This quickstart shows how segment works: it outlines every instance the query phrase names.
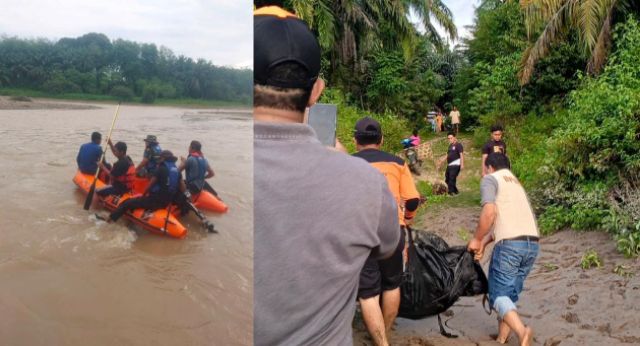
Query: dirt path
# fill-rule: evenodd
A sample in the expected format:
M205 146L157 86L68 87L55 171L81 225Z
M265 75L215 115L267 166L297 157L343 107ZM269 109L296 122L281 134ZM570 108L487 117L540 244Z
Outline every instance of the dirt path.
M640 261L636 259L626 259L616 251L614 242L608 234L600 232L577 232L568 230L545 237L541 240L541 252L527 281L521 299L517 305L525 323L534 329L534 344L547 346L564 345L640 345L640 277ZM448 319L449 332L460 336L455 339L448 339L440 335L436 317L415 321L399 318L390 338L391 345L500 345L489 337L497 332L496 314L488 316L481 306L482 297L466 297L461 299L450 309L442 315L443 321ZM478 190L480 158L479 150L469 149L469 141L463 138L462 142L467 152L467 168L459 178L460 195L442 200L427 207L417 227L438 233L451 245L464 245L475 228L480 212ZM582 254L589 249L595 249L602 262L602 268L581 269ZM372 345L361 323L356 323L354 330L354 345ZM431 181L439 179L428 166L421 176L416 179ZM508 345L517 345L517 338L513 335ZM489 265L485 254L484 266Z

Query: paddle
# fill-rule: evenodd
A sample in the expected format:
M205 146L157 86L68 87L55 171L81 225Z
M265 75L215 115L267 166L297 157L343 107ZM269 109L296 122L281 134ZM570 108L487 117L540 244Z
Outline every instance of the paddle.
M99 175L100 169L97 169L93 181L86 199L84 205L84 210L89 210L92 202L95 191L96 184ZM114 128L119 112L120 103L118 103L112 123L108 133L107 140L107 144L109 142L113 128ZM102 162L104 159L106 151L108 144L105 145L101 155L100 160L97 162Z
M202 212L197 209L189 200L189 197L185 196L185 203L189 208L189 209L195 213L197 217L201 220L202 224L209 232L214 233L218 233L213 223L208 220L202 213Z
M203 189L207 190L208 191L221 200L221 199L218 194L209 183L205 181L204 184Z

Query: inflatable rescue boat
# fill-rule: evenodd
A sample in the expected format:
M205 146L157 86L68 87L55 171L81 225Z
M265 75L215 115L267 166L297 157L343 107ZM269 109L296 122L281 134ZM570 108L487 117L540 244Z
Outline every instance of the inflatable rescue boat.
M191 195L191 201L196 208L203 210L220 213L226 213L228 210L228 206L221 200L213 194L206 190L202 190L200 193ZM134 193L140 194L144 193L145 190L148 185L149 181L147 178L136 177L134 181Z
M170 207L153 211L141 209L135 209L124 214L130 221L151 232L176 238L182 238L186 236L187 230L172 213L175 206ZM134 197L135 194L127 193L121 196L110 195L104 198L99 197L100 200L109 211L113 211L122 203L128 199ZM86 193L88 193L94 180L94 175L88 174L84 174L78 171L72 181L82 190ZM96 191L106 186L105 183L99 179L96 183Z

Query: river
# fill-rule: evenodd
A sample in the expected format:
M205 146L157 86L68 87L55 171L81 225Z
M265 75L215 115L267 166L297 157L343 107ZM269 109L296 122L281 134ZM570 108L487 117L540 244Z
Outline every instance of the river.
M185 239L179 240L152 234L130 225L124 218L114 225L96 220L92 214L102 209L96 202L88 213L81 207L85 197L71 180L76 170L75 160L79 146L89 141L91 132L100 130L105 140L116 106L101 104L89 109L65 109L64 105L40 109L0 110L0 266L0 345L247 345L252 343L252 255L253 251L252 192L252 125L250 111L208 110L122 105L112 139L128 143L128 153L137 164L141 160L146 134L156 135L163 149L172 150L176 156L186 156L189 143L193 138L201 141L204 153L217 175L209 181L230 208L229 213L222 215L206 214L215 223L218 234L207 234L193 214L183 220L189 231ZM109 151L107 159L113 163L113 156Z

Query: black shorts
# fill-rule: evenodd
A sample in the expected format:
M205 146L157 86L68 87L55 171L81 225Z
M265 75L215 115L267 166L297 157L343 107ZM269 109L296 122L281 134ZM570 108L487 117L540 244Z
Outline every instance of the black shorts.
M392 256L386 259L380 260L370 256L366 261L361 271L359 280L358 299L366 299L379 295L384 291L392 290L398 288L402 282L403 272L403 253L405 242L405 230L402 226L402 236L396 249Z

